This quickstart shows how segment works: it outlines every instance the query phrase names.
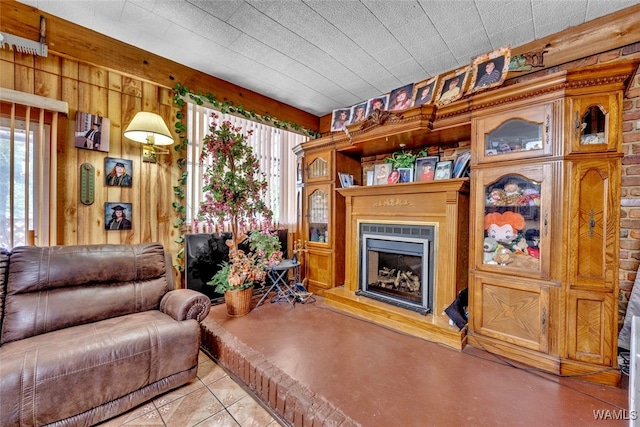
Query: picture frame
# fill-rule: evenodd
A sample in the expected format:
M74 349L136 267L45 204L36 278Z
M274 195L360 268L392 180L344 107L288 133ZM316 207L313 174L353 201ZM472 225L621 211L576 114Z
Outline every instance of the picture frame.
M460 99L464 93L466 88L469 74L470 66L467 65L442 76L438 86L438 96L436 102L439 105L444 105Z
M381 163L374 166L374 185L384 185L388 183L388 177L390 173L391 169L391 165L387 163Z
M367 102L367 113L366 111L367 116L371 115L376 107L376 105L381 105L380 110L385 111L388 109L389 102L390 96L389 94L385 94L369 99Z
M412 98L412 106L418 106L430 104L433 102L435 91L437 84L438 76L431 78L415 84L413 93Z
M454 164L453 168L452 177L457 178L463 177L465 171L469 164L471 155L471 149L466 149L464 150L459 150L459 153L456 158Z
M366 171L366 184L367 186L371 186L374 185L374 171L372 170L368 170L370 171Z
M338 173L340 181L341 187L344 188L348 188L353 186L353 178L351 175L344 173Z
M333 110L332 115L332 122L331 131L343 131L350 122L351 112L350 108L342 108Z
M351 112L349 125L357 124L366 120L367 114L367 102L362 102L351 107Z
M436 168L434 178L434 180L439 180L450 179L452 175L452 171L453 161L448 160L446 161L440 161L436 164Z
M105 152L109 152L110 130L110 119L105 117L84 112L77 111L75 118L74 145L77 148Z
M373 185L374 183L374 164L363 164L361 170L362 168L361 182L366 183L366 185Z
M484 90L502 85L506 77L509 70L511 51L509 46L497 49L493 51L476 57L472 60L471 69L471 78L468 93L475 93Z
M416 159L414 167L415 170L414 175L414 182L420 182L433 181L435 174L436 166L440 159L439 156L428 156L424 157L420 157Z
M400 111L408 109L411 105L414 83L411 83L395 89L391 91L389 99L389 111Z
M132 187L133 181L133 161L128 159L107 157L104 159L105 165L104 173L105 179L105 185L109 187L111 186L126 187Z
M105 230L111 231L118 230L132 230L132 223L131 219L132 215L132 203L118 202L106 202L105 207L104 218Z
M398 168L399 174L400 174L399 178L398 183L406 183L413 182L414 177L413 173L414 169L412 168Z

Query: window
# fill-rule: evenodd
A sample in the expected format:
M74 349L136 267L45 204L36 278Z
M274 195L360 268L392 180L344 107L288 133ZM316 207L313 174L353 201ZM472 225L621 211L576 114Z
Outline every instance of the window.
M49 193L43 177L49 177L49 145L50 125L39 126L38 121L30 121L28 127L26 121L14 119L12 128L10 118L3 116L0 120L0 176L4 177L0 181L0 246L9 250L16 246L32 244L48 245L49 226ZM42 139L39 132L43 132Z
M305 141L307 137L296 133L280 129L261 123L232 115L216 112L219 121L229 120L234 126L241 126L243 131L254 130L248 141L253 148L254 152L260 163L260 170L266 175L269 185L269 191L266 202L273 212L275 225L292 228L296 225L295 185L296 175L296 157L292 150L297 145ZM201 189L202 178L203 172L199 164L201 149L201 141L208 132L208 127L212 120L211 115L214 110L188 102L187 123L187 137L189 141L186 158L188 175L186 196L187 224L191 226L193 218L197 216L198 208L203 199ZM203 229L192 232L209 232Z

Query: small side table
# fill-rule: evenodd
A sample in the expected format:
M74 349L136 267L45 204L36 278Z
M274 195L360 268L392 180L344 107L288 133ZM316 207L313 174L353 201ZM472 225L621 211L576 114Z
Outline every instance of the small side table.
M299 263L290 259L286 259L273 266L267 273L271 279L272 283L265 293L257 303L256 308L261 305L270 293L275 290L277 294L270 299L272 303L277 301L286 300L293 308L294 306L295 298L288 283L287 276L289 270L299 267Z

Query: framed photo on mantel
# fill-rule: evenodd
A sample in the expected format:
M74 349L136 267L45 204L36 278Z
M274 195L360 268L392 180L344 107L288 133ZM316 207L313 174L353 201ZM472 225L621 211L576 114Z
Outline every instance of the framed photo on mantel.
M450 160L446 161L441 161L437 163L435 173L434 180L438 180L449 179L452 177L452 169L453 161Z
M439 161L439 156L429 156L425 157L421 157L416 159L415 166L415 172L414 176L415 181L422 181L420 182L430 181L434 180L436 165Z

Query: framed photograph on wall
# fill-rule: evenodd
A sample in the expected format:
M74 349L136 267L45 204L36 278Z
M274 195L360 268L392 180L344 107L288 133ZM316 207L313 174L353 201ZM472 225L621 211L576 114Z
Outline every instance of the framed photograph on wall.
M390 95L389 111L399 111L404 110L410 107L412 98L414 84L413 83L397 88L392 91Z
M500 86L504 81L509 70L510 58L510 47L504 47L485 54L480 55L473 59L472 64L472 75L468 93L473 93L490 88Z
M435 173L434 180L439 180L448 179L452 177L452 169L453 161L449 160L447 161L441 161L436 164L436 168Z
M389 99L389 94L384 94L386 95L381 95L370 99L367 103L367 110L366 115L368 116L372 114L375 109L385 111L388 109Z
M132 187L133 164L132 160L118 158L106 157L105 160L105 184L109 186Z
M439 156L428 156L426 157L421 157L416 159L415 163L415 167L414 180L418 182L421 181L430 181L434 180L436 165L439 161Z
M415 84L414 87L414 91L412 97L412 106L416 106L425 105L429 104L433 102L438 76L432 78Z
M387 184L388 177L390 173L391 169L391 165L387 163L382 163L380 164L376 164L374 168L374 185L380 185Z
M109 152L110 128L110 119L96 115L78 111L76 114L74 138L74 143L75 147L89 150L93 150L105 152Z
M105 230L132 230L132 224L130 219L132 214L132 203L116 202L105 202Z
M470 66L465 66L443 76L439 84L438 95L436 102L436 104L443 105L457 100L461 98L466 88Z

